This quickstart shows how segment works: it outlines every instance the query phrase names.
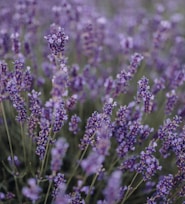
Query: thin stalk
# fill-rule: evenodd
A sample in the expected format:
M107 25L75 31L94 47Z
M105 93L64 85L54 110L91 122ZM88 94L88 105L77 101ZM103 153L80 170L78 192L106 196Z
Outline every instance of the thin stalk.
M122 200L121 204L125 204L124 203L127 199L129 195L130 188L134 182L138 174L139 173L136 173L133 178L129 186L128 185L128 189L125 195L124 196L123 200Z
M12 146L11 139L8 127L7 120L5 112L3 103L1 101L1 107L4 121L7 134L8 138L9 145L12 161L15 161L14 160L13 147ZM14 162L13 162L14 166L15 166Z
M79 161L75 167L69 179L68 178L67 186L68 186L71 180L79 166L86 153L89 146L88 144L86 147L86 148L82 154L79 160Z
M133 188L132 191L128 194L127 199L133 194L136 189L137 191L137 188L141 185L144 180L143 179L136 185L137 186Z
M46 148L46 150L48 153L46 157L46 160L44 170L45 172L47 165L48 167L49 158L49 154L51 151L51 146L49 146L47 150ZM53 138L54 140L56 136L56 133L54 133Z
M44 204L46 204L49 196L50 188L51 190L52 181L49 181L49 185L47 191L47 193L45 199Z
M25 165L27 163L26 154L26 140L24 132L22 123L20 124L21 130L22 141L23 147L23 153Z
M94 176L93 180L89 189L89 191L85 199L86 203L89 203L90 195L91 195L91 191L95 183L98 176L98 174L97 172L95 176Z
M21 197L20 199L21 192L20 194L19 189L16 176L14 176L15 183L17 196L19 203L21 203Z
M47 155L47 152L49 148L49 142L50 144L49 137L48 139L45 152L44 155L44 157L42 161L41 168L39 176L40 179L41 177L43 172L46 159Z

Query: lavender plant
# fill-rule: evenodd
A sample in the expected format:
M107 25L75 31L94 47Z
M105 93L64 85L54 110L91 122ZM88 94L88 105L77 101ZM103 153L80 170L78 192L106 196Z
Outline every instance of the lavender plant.
M16 203L51 204L148 204L180 204L185 202L185 64L184 58L185 46L185 18L183 9L185 5L184 0L168 1L128 0L124 1L60 0L46 1L32 0L0 1L0 137L0 203L12 204Z

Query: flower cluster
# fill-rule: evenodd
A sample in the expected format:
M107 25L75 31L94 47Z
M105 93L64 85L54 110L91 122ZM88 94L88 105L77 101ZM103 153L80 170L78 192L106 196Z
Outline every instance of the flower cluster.
M178 204L183 203L185 198L185 63L184 57L185 49L185 19L183 11L184 5L184 0L152 1L141 0L117 1L111 0L103 1L81 0L45 0L44 3L38 0L0 1L0 147L1 151L0 158L0 202L6 203L71 204L111 204L142 203L155 204L159 203Z

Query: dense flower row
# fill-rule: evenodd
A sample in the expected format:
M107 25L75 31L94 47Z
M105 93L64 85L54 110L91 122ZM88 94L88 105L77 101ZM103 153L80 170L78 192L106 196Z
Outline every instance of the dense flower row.
M183 203L185 199L185 93L185 62L184 58L185 46L184 30L185 26L185 17L183 13L184 0L170 1L166 2L138 0L118 1L108 0L104 6L104 1L62 0L45 1L44 3L38 0L14 0L0 1L0 122L1 140L0 147L1 151L0 158L1 163L0 174L0 203L18 203L87 204L91 203L104 204L145 203L149 204L162 203Z

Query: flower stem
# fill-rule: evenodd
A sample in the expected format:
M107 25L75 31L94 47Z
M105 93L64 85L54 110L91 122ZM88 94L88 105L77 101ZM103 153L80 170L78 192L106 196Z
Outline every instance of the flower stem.
M91 195L91 191L95 183L98 176L98 173L96 173L96 175L94 177L90 187L87 195L85 199L86 203L89 203L90 195Z
M7 134L8 138L9 145L11 156L13 162L14 160L13 147L12 146L11 139L8 127L7 120L5 112L3 103L1 101L1 107L4 121ZM13 164L15 167L14 161Z
M79 166L86 153L89 146L90 145L87 145L80 158L79 161L75 167L69 179L68 178L67 186L68 186L71 180Z
M49 181L49 185L47 191L47 192L44 203L45 204L47 203L47 201L51 187L52 183L52 181Z
M26 157L26 148L25 150L26 146L26 140L25 135L23 129L23 124L22 123L20 124L21 130L22 141L23 149L23 153L25 165L27 161L25 160L27 160Z
M129 186L128 187L127 192L126 192L122 201L121 204L125 204L124 203L130 195L129 193L130 189L130 188L134 182L138 174L139 173L136 173L133 178Z

